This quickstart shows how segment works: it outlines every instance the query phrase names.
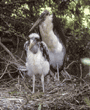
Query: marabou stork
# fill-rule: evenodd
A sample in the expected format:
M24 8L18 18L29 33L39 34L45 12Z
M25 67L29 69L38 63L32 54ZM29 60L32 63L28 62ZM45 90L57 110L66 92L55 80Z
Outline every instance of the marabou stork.
M26 67L28 71L27 74L29 76L33 76L33 94L35 91L35 76L36 74L40 74L41 76L41 78L43 90L44 93L44 76L47 75L50 69L49 58L48 50L47 46L44 42L40 40L40 36L36 33L33 33L29 35L29 39L31 40L27 41L26 42L24 45L27 55L26 62Z
M38 25L39 25L39 29L40 35L43 41L46 43L49 50L50 62L50 70L55 73L56 71L58 74L58 81L59 79L59 73L63 68L65 58L66 50L66 45L65 36L61 28L59 19L57 18L56 18L55 14L50 15L49 11L45 10L40 16L37 21L36 21L32 27L29 32L30 32Z

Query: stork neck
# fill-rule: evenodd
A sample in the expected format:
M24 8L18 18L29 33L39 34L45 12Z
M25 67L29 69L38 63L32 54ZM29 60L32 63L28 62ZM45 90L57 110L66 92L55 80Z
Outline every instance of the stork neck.
M51 51L60 50L58 51L62 50L62 43L60 42L59 41L57 37L52 30L48 33L43 35L40 36L42 36L42 40L46 43L50 51L51 49Z
M38 51L38 45L36 44L29 50L34 54L36 54Z

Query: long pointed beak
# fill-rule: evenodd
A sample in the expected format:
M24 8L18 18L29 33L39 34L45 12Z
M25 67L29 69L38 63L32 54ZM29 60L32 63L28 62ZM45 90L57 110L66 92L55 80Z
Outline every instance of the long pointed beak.
M30 32L38 25L40 24L38 23L41 23L47 15L50 15L49 11L45 10L44 11L37 20L29 31Z
M32 39L30 42L29 49L29 50L35 45L35 41L34 43Z
M30 32L43 20L39 18L37 20L29 31Z

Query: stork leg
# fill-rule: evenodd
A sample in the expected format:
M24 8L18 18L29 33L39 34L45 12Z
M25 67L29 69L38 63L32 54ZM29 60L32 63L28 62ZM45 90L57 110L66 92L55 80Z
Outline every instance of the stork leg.
M59 68L57 63L57 70L58 80L59 82Z
M54 79L57 80L57 76L56 78L57 74L55 71L55 75Z
M43 91L44 93L44 75L42 73L41 79Z
M33 75L33 93L35 93L35 75Z

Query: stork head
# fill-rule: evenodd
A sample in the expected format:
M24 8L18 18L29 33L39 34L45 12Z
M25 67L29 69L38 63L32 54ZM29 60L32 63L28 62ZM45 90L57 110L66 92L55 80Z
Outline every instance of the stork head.
M30 32L38 25L43 22L46 18L47 16L51 16L50 15L49 11L45 10L44 11L37 20L29 31Z
M40 36L38 35L39 34L33 33L29 35L30 41L29 49L31 49L39 40L40 42Z

